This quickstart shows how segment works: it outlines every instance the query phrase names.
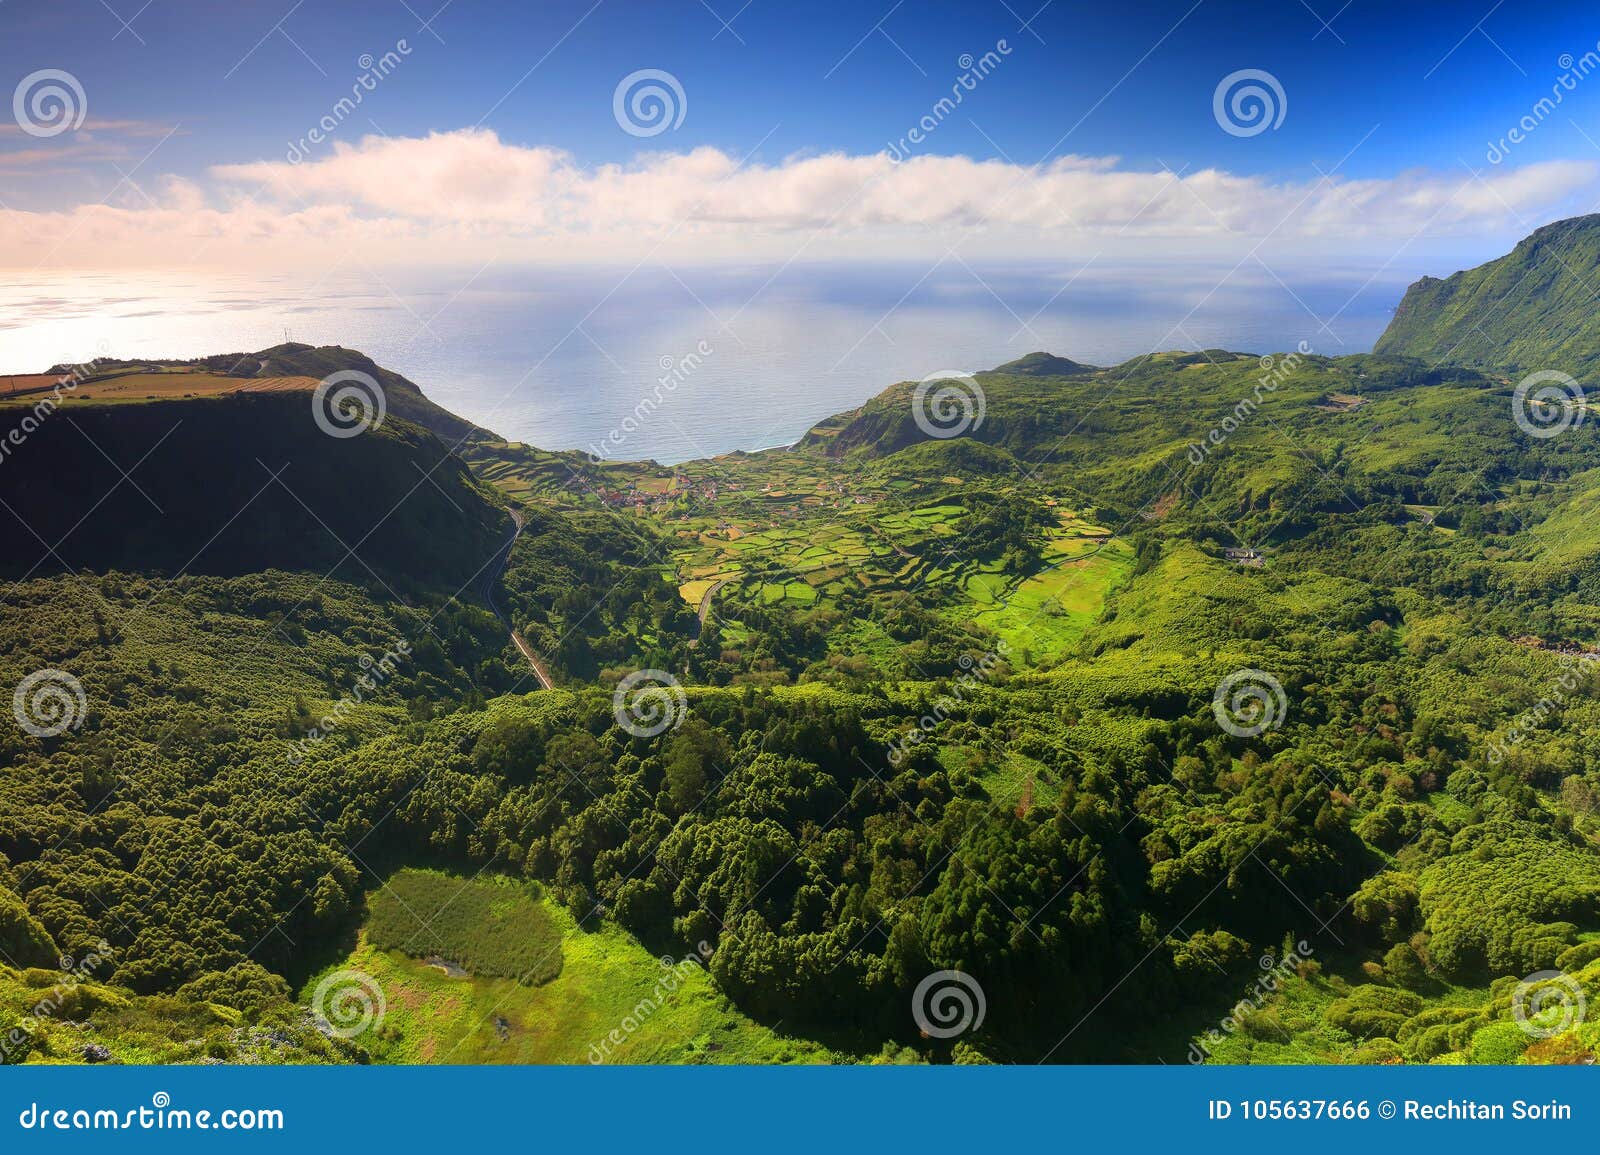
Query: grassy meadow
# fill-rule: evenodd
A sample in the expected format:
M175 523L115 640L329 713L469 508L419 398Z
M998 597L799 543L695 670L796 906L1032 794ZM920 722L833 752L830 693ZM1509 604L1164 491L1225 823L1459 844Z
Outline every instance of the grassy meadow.
M513 891L518 896L516 920L503 920L494 932L461 923L481 954L520 953L524 947L492 944L494 936L520 933L532 921L555 932L562 961L559 972L537 986L486 973L457 974L405 952L376 946L377 911L389 908L378 904L354 951L326 973L348 968L372 976L384 993L388 1009L381 1024L357 1040L381 1063L827 1063L841 1057L819 1044L775 1033L734 1010L693 955L658 960L626 932L608 923L595 930L582 930L560 906ZM396 880L406 896L416 894L418 876L426 877L425 891L437 897L448 886L485 892L488 901L505 901L506 886L407 870ZM308 982L304 997L309 998L321 975Z

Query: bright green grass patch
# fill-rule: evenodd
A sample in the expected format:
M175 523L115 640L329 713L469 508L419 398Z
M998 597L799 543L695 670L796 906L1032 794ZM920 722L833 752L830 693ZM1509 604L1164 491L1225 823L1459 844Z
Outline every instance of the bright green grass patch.
M548 982L560 973L563 961L560 932L544 905L529 889L510 880L487 877L466 880L438 872L410 869L401 871L369 899L368 939L380 950L397 950L416 958L438 958L482 976L497 976L534 984Z
M1040 572L1019 585L1004 602L979 611L972 620L1003 638L1012 647L1013 661L1024 654L1032 664L1049 665L1063 657L1098 617L1106 600L1126 579L1133 565L1132 551L1120 542L1110 543L1093 557ZM977 575L968 581L968 591L976 601L983 602L973 585L985 575Z
M518 1063L522 1064L643 1063L826 1063L847 1059L813 1042L775 1033L737 1013L698 964L687 960L665 966L625 932L609 925L593 932L579 931L566 912L542 900L540 904L560 935L566 965L551 982L534 988L501 978L455 977L397 952L379 950L364 936L354 952L338 966L369 974L385 993L386 1012L381 1026L358 1039L380 1063Z
M995 604L1002 598L1005 590L1009 584L1009 579L1002 573L979 572L973 574L966 579L965 586L966 593L977 602L987 605Z

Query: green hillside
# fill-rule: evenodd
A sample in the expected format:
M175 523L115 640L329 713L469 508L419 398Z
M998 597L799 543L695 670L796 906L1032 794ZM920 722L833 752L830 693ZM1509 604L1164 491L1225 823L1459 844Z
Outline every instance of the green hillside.
M1519 426L1501 361L1442 363L1411 350L1351 356L1168 351L1100 369L1041 353L970 379L896 384L786 449L681 463L598 461L475 437L457 455L404 416L354 439L327 438L307 417L304 393L73 400L0 464L0 496L57 548L0 599L0 687L54 676L69 724L0 730L0 1019L27 1020L30 993L66 983L58 956L109 950L73 1006L24 1024L26 1061L580 1061L647 1061L1592 1063L1600 1028L1575 1010L1600 998L1600 436L1592 421L1539 437ZM926 981L953 970L983 992L984 1017L947 1036L912 1009ZM388 1008L345 1036L323 1013L333 986ZM1544 262L1578 261L1590 234L1562 226L1539 234ZM310 375L333 364L290 349L274 372ZM365 563L327 575L347 534Z
M1410 286L1374 352L1415 357L1433 364L1448 363L1484 367L1515 373L1555 369L1586 381L1600 362L1600 329L1594 321L1600 297L1596 282L1600 269L1600 214L1563 220L1536 230L1505 256L1443 279L1426 277Z

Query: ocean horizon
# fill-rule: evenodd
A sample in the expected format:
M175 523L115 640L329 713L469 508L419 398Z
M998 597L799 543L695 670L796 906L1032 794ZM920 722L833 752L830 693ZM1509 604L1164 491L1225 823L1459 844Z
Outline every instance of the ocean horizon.
M282 274L24 274L13 279L10 302L0 306L6 372L34 372L99 356L170 358L253 351L285 340L352 347L415 381L437 403L507 438L551 450L574 449L666 463L792 444L819 420L863 403L889 385L939 372L984 371L1038 349L1096 365L1113 365L1157 350L1217 348L1263 354L1299 347L1334 356L1369 351L1417 268L1294 276L1255 267L1180 269L1013 264L974 270L953 261L933 268L909 265L599 269L517 268L407 272L341 270L315 278ZM660 403L619 440L613 435L646 395Z

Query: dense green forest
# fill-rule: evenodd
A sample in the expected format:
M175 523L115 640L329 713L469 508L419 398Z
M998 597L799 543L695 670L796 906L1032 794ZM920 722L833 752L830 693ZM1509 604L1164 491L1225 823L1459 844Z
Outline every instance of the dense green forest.
M469 1010L448 1054L490 1058L540 1030L541 988L583 1007L611 1007L629 942L692 972L693 1008L656 1020L685 1037L618 1054L686 1061L1592 1062L1600 1040L1600 769L1600 434L1579 407L1531 412L1508 373L1562 365L1580 337L1531 325L1502 356L1443 357L1453 314L1431 282L1412 291L1377 355L1159 353L1104 370L1042 353L939 388L969 391L959 428L930 428L928 390L907 382L819 425L796 448L664 466L556 454L398 415L358 438L323 438L292 396L64 406L0 470L4 509L41 537L0 599L0 683L59 691L0 737L0 1035L7 1061L426 1061L446 1054L413 1038L422 982L487 982L535 1019ZM131 464L179 417L181 429L133 473L161 514L124 486L113 517L73 527L71 514L108 486L80 432ZM365 1037L331 1026L319 992L355 969L395 1014ZM1519 249L1587 267L1600 226L1591 218L1543 230ZM343 367L350 352L289 347L260 355L279 373ZM916 1003L942 975L970 1002L957 1031ZM537 1054L579 1062L600 1033ZM509 625L546 666L550 689L508 635ZM1536 298L1559 310L1567 286L1555 275ZM279 487L249 459L295 468Z

